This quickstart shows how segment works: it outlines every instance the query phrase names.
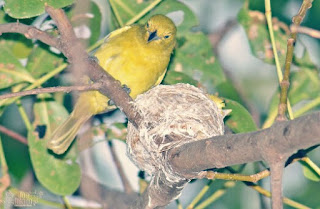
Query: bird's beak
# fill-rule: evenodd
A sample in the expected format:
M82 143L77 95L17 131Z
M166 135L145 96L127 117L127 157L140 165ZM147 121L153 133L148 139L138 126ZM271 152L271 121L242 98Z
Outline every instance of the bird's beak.
M148 40L148 43L154 40L157 40L161 38L157 36L157 30L156 30L153 32L148 31L149 35L147 42Z

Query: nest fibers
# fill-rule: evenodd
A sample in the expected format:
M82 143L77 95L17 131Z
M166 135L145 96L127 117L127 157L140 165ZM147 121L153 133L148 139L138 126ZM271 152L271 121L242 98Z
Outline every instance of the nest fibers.
M173 172L166 160L166 154L169 149L179 146L189 142L204 139L224 134L223 112L217 106L204 92L197 88L188 84L177 84L175 85L160 85L137 97L135 101L136 108L144 118L138 130L130 123L128 125L128 133L127 140L128 148L127 152L132 161L142 170L146 171L149 175L154 175L157 171L162 170L171 181L175 181L181 179L179 175Z

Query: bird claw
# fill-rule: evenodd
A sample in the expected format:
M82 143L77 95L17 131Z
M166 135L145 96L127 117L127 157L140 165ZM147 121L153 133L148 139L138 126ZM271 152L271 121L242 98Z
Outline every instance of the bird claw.
M114 101L110 99L108 102L108 106L114 106L115 104L115 102Z
M122 84L122 89L128 94L130 94L131 90L125 83L123 86ZM114 101L110 99L108 102L108 106L114 106L115 104L115 102Z
M132 93L131 92L131 89L125 84L123 85L122 86L123 90L128 94Z
M89 55L89 59L92 61L94 61L99 64L99 60L96 56L92 55Z

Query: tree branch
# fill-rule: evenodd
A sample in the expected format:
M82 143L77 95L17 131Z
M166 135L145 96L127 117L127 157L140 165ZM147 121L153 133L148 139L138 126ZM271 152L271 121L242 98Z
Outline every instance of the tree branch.
M59 39L55 37L52 36L46 32L40 30L35 27L27 25L20 23L9 23L5 24L1 24L0 27L0 35L3 33L18 33L23 34L26 38L31 39L35 39L39 40L44 43L56 48L62 51Z
M112 141L109 140L108 143L110 150L111 155L118 172L119 177L120 175L121 182L123 186L125 193L129 194L134 192L133 188L132 188L124 170L122 167L121 163L117 155L113 144Z
M172 161L172 165L175 171L179 173L184 173L197 172L212 168L223 168L229 166L251 162L262 161L268 162L275 155L280 155L281 153L289 156L301 149L306 149L315 145L320 144L320 131L319 127L320 121L320 112L315 112L315 113L304 116L291 121L277 123L270 127L270 128L255 132L231 135L224 135L186 144L171 150L168 155L170 161ZM303 138L303 143L300 142Z
M9 136L14 139L26 145L28 145L28 143L27 139L23 136L13 131L8 129L5 127L1 125L0 126L0 132L1 132L6 135Z
M300 26L292 25L291 27L290 25L290 30L294 33L300 33L308 35L314 38L320 39L320 31L318 30L313 29L311 28Z
M23 91L19 92L9 93L8 94L0 95L0 100L9 98L16 97L31 95L41 94L46 93L65 92L70 93L68 92L75 91L81 91L98 90L101 86L101 84L99 83L95 83L91 85L75 86L64 86L41 88Z
M229 166L251 162L262 161L266 161L270 165L280 158L284 161L291 155L302 149L306 149L315 145L320 144L320 131L319 127L320 121L320 111L312 114L301 117L291 121L278 122L269 128L259 131L248 133L229 135L223 135L203 140L192 142L169 150L167 154L167 158L171 168L175 173L188 179L196 174L201 172L205 174L204 170L215 168L223 168ZM173 200L166 197L175 196L182 188L185 182L178 182L177 185L173 185L169 187L164 183L158 185L157 189L143 195L136 205L139 206L147 206L149 200L161 200L160 206L169 204ZM152 189L150 184L148 189ZM303 143L300 142L303 138Z
M280 102L278 108L278 112L277 121L281 121L286 120L286 118L285 113L287 109L287 96L290 83L289 80L291 65L293 56L294 46L296 39L297 34L295 31L291 31L290 37L289 38L287 42L287 50L285 62L284 73L283 79L280 84L281 89L280 94ZM293 25L297 26L296 27L300 26L300 25L304 18L306 14L307 10L311 8L313 0L304 0L299 11L297 15L292 18Z
M63 46L64 54L73 65L73 71L76 75L86 73L90 78L93 82L97 82L101 83L101 89L98 91L103 94L109 98L125 113L127 117L131 122L137 126L141 120L141 116L137 112L132 104L133 100L122 88L120 82L116 80L109 74L97 63L93 60L89 58L86 52L80 42L75 35L72 27L67 17L62 9L55 9L47 5L46 10L54 21L56 22L58 28L61 35L61 39Z

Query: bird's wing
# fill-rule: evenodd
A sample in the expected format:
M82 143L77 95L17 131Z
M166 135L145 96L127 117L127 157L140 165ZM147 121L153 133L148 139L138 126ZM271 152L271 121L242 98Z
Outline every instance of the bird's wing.
M106 36L104 41L105 43L107 42L112 38L130 29L132 26L125 26L123 27L118 29L111 32Z
M165 69L161 76L160 76L154 85L155 86L159 85L162 81L166 73L167 69Z

